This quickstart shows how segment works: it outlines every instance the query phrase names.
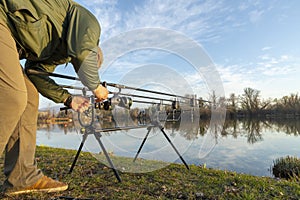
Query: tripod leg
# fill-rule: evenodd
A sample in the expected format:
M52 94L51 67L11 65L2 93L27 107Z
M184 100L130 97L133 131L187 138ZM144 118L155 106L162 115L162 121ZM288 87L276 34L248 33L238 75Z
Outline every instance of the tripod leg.
M160 127L161 132L162 132L167 140L171 145L172 147L175 151L181 160L184 164L187 169L189 170L189 167L183 158L180 154L179 152L174 145L165 132L163 127Z
M113 171L118 181L120 182L122 181L120 176L114 165L109 156L100 138L101 136L102 135L98 132L95 132L94 135L96 139L100 145L103 152L106 158L109 163L109 164Z
M135 162L138 156L141 151L143 146L146 141L149 134L152 128L153 127L148 127L148 131L144 139L143 140L141 145L140 146L134 159L133 162Z
M88 135L86 132L83 136L82 142L81 143L79 147L75 157L73 161L72 165L69 171L69 174L72 173L73 169L74 168L80 153L82 149Z

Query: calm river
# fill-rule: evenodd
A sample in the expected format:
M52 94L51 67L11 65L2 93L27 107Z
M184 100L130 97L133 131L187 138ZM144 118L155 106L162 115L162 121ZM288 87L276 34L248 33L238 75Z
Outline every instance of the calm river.
M195 123L184 123L180 122L163 124L167 134L187 163L198 165L205 165L212 168L239 172L259 176L272 176L270 169L275 159L289 155L300 157L300 121L293 120L279 121L250 121L245 120L241 121L226 121L223 127L213 127L208 123L202 121ZM78 149L82 138L78 126L70 124L64 125L40 125L37 134L37 144L68 149ZM142 128L125 131L121 131L107 132L102 134L102 141L108 151L119 156L134 157L147 132L147 128ZM139 158L181 163L177 155L162 133L159 128L153 128L150 132L148 138L139 155ZM83 150L95 153L101 152L101 148L92 135L89 135L85 144ZM107 123L105 126L109 127L111 124ZM125 126L128 124L123 124L120 126Z

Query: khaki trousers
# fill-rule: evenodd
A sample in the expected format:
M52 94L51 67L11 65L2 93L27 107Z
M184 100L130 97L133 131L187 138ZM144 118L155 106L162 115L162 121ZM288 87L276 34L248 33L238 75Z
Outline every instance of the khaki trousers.
M4 183L4 188L9 187L25 187L34 184L43 174L37 167L35 160L36 136L38 105L38 93L34 86L24 74L19 62L19 57L17 51L15 42L11 35L10 30L0 20L0 156L5 151L4 173L6 177L6 181Z

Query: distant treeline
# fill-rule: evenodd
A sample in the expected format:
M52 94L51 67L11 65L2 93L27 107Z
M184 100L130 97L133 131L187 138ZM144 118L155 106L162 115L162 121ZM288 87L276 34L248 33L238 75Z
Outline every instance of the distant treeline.
M297 94L291 94L288 96L284 96L280 98L276 98L274 99L270 98L266 99L262 99L260 95L260 91L252 88L245 88L243 94L238 96L234 93L230 94L229 98L221 97L217 97L213 92L209 100L213 103L206 104L202 104L200 112L203 118L210 117L212 108L212 106L226 108L226 117L230 119L239 118L300 118L300 96Z
M62 111L56 112L50 108L49 109L41 111L38 112L38 123L44 123L53 118L68 118L72 119L73 118L73 114L72 112L68 112Z

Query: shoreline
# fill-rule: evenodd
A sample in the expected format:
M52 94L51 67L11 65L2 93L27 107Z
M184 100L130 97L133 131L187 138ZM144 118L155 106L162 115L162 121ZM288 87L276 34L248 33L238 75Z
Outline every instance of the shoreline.
M276 179L268 177L261 177L226 171L205 168L204 166L189 165L190 170L187 170L183 164L169 164L161 169L145 173L137 173L119 172L122 179L121 183L118 182L111 169L100 163L89 152L82 152L72 173L68 174L69 169L77 150L69 150L42 146L38 146L36 156L38 162L38 166L42 169L45 175L58 179L69 184L69 189L65 192L44 194L42 193L37 193L8 197L2 194L1 199L60 199L63 197L68 197L88 199L174 199L300 199L300 186L299 181L295 180L289 181L281 179ZM128 163L132 163L132 159L118 157L111 155L113 162L118 163L117 160L124 164ZM143 165L150 165L157 164L157 161L150 161L141 159ZM4 181L4 175L1 175L1 181ZM0 162L3 163L3 157Z

